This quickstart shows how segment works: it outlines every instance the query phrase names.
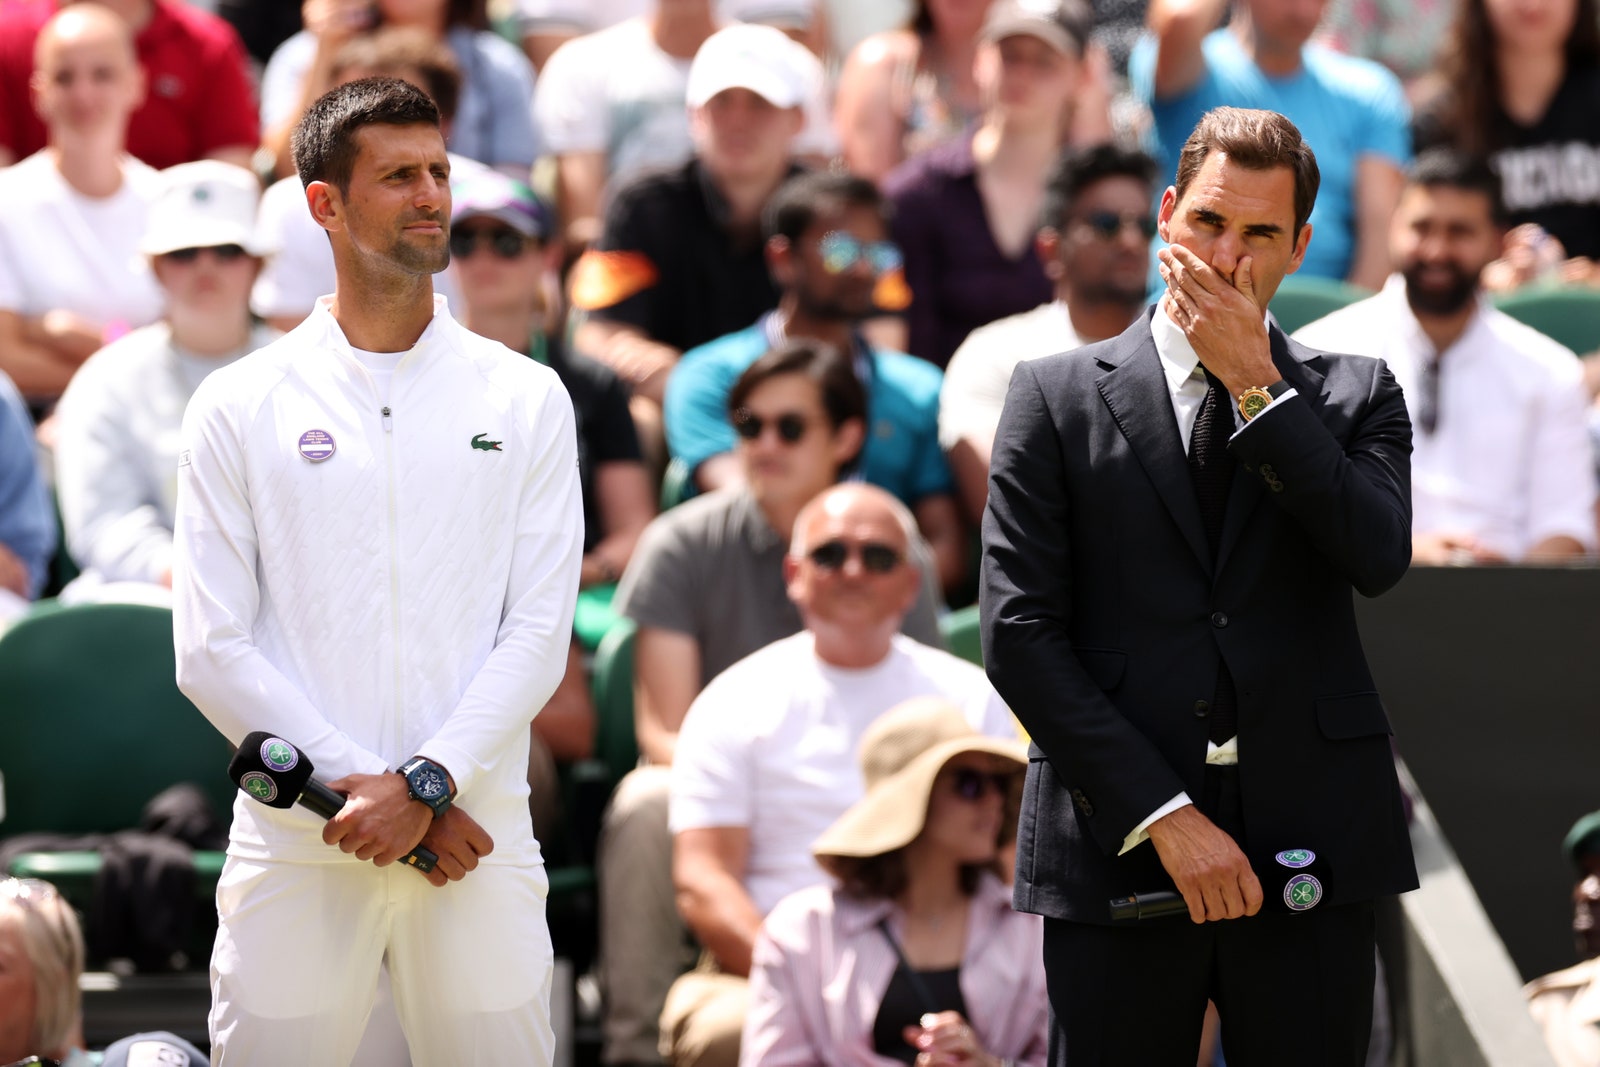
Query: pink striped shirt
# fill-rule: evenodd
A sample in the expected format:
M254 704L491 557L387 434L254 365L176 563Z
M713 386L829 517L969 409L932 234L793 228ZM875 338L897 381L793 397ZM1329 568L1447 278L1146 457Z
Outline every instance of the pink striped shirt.
M888 900L863 901L828 886L818 886L789 895L770 912L755 943L740 1067L882 1067L896 1063L873 1052L872 1025L899 960L876 924L886 917L897 940L902 938L902 913ZM992 1055L1027 1065L1043 1065L1047 1058L1047 1002L1042 957L1042 919L1012 910L1010 888L986 873L972 899L959 982L979 1044Z

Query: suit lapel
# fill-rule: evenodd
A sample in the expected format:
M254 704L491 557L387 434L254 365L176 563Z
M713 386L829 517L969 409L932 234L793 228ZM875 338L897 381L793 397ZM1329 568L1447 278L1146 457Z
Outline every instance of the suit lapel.
M1236 470L1231 487L1217 558L1217 573L1221 574L1232 549L1242 534L1253 511L1265 495L1262 478L1241 469ZM1290 350L1288 339L1274 321L1268 330L1274 364L1285 380L1316 413L1321 407L1324 376L1308 363L1300 361L1308 352L1302 348L1298 353Z
M1127 330L1113 350L1119 354L1118 362L1096 380L1097 388L1117 424L1198 560L1209 569L1210 552L1172 407L1172 400L1151 332L1149 314L1144 315Z

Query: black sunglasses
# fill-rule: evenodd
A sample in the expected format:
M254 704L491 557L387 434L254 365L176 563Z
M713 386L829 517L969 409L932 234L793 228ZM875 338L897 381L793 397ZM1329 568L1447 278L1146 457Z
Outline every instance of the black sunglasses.
M755 414L747 409L740 409L734 414L733 427L740 437L753 441L759 438L770 421L782 442L793 445L804 437L809 425L807 418L799 413L785 413L769 419Z
M827 571L835 571L843 568L853 552L859 552L862 567L869 573L880 575L890 573L899 566L903 559L902 554L892 546L878 542L867 542L854 546L840 539L834 539L815 546L806 555L815 566Z
M461 258L468 258L477 251L480 238L486 241L488 247L497 257L508 260L514 259L522 254L529 241L525 236L506 226L486 229L456 229L451 232L449 244L452 255Z
M178 263L187 264L195 262L202 252L209 252L221 262L230 263L248 254L242 246L235 244L181 248L163 254L163 258Z
M1011 774L994 772L987 773L970 768L957 768L952 772L950 780L952 789L956 796L969 801L977 801L986 796L991 789L1003 797L1009 794L1015 777Z
M1097 211L1084 214L1075 220L1086 226L1100 239L1109 241L1115 239L1128 227L1133 227L1146 240L1154 239L1158 231L1157 222L1153 217L1142 214L1121 214L1109 211Z

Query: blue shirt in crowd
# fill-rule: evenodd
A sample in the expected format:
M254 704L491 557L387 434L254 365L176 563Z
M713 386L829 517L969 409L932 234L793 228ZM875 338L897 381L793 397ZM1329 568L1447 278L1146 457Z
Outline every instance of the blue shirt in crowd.
M1358 158L1378 155L1404 168L1411 160L1410 110L1397 77L1381 65L1314 45L1303 47L1301 70L1287 77L1269 77L1257 66L1230 29L1218 29L1203 39L1206 72L1193 89L1167 100L1154 100L1155 39L1147 34L1134 49L1128 71L1135 93L1150 106L1153 122L1153 149L1161 166L1162 188L1172 181L1182 146L1204 113L1219 106L1274 110L1293 121L1316 156L1322 182L1310 218L1314 234L1301 270L1310 276L1345 279L1353 258L1356 229L1355 175Z
M941 371L925 361L901 353L873 350L858 336L856 365L868 397L868 428L858 473L862 480L881 487L910 506L929 495L953 492L953 480L936 436ZM772 313L752 326L688 351L668 379L664 409L669 451L693 470L710 457L734 450L735 437L726 408L728 394L741 373L782 339Z
M36 598L45 584L56 541L56 530L50 498L39 473L34 440L33 424L23 400L9 377L0 372L0 541L27 566L29 574L29 599Z

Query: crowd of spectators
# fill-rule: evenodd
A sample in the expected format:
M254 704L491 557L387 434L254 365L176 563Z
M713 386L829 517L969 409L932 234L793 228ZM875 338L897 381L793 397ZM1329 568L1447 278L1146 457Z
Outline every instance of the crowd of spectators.
M611 795L597 842L604 1062L716 1063L751 1062L839 1062L869 1048L895 1059L933 1049L936 1063L1038 1060L1038 973L953 941L917 935L920 909L941 906L1004 945L1029 946L1039 931L1002 907L1007 804L975 833L955 817L1006 799L1016 758L983 738L1017 730L983 677L940 652L939 613L969 603L995 423L1017 363L1116 336L1144 314L1152 290L1156 207L1194 122L1219 104L1282 110L1315 149L1322 176L1302 275L1347 282L1373 294L1297 334L1313 346L1383 356L1404 388L1414 428L1415 562L1446 565L1593 560L1596 550L1600 367L1494 308L1490 296L1557 285L1600 292L1600 17L1595 0L1094 0L913 0L902 24L809 0L0 0L0 433L0 627L40 597L168 603L178 431L186 401L205 375L297 327L334 283L332 252L293 169L290 134L301 113L330 86L374 75L412 81L439 103L451 158L452 265L435 283L465 327L556 369L576 407L586 527L581 593L633 627L637 765ZM574 633L566 681L533 722L529 812L542 839L562 822L555 767L592 754L597 714L584 668L594 642ZM899 838L883 837L880 793L917 817ZM841 1017L828 991L847 978L873 990ZM884 715L893 704L932 696L949 706ZM941 1003L918 1009L930 974Z

